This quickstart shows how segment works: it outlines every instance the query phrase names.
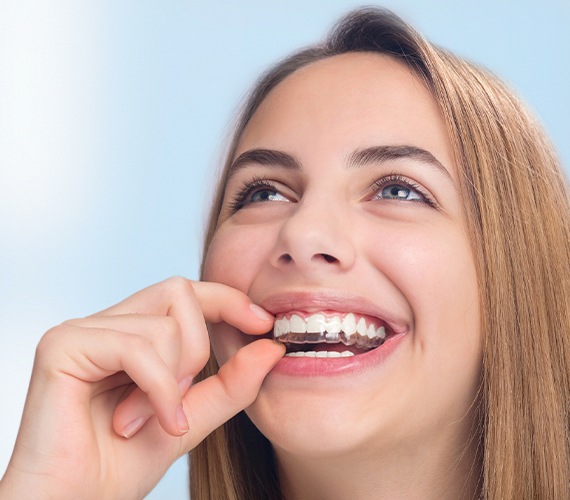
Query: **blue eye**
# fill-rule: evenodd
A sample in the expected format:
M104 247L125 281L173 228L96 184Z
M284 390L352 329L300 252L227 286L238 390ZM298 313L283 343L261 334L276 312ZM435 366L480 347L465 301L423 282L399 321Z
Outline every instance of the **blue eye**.
M247 202L252 203L274 201L288 201L288 199L282 195L277 191L273 189L263 188L248 194L249 200L243 200L247 203Z
M287 202L292 201L278 191L271 182L264 179L254 179L253 181L245 184L234 196L229 205L231 210L235 213L245 207L255 204L270 202Z
M425 204L433 208L438 208L438 204L430 194L422 187L416 184L407 178L397 174L391 174L375 180L371 188L374 193L373 200L383 200L411 202L417 202Z
M382 188L380 192L380 197L384 199L400 200L409 201L421 201L425 198L412 188L406 185L400 184L389 184Z

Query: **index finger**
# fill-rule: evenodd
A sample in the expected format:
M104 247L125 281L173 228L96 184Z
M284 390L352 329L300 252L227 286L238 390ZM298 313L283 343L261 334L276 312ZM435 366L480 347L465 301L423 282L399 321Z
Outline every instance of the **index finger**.
M208 322L216 323L226 322L238 328L246 333L266 333L275 319L271 314L252 302L246 294L234 288L220 283L195 281L180 277L173 277L148 287L134 294L117 304L95 314L94 316L100 316L132 314L147 314L177 316L183 317L186 311L198 313Z
M206 322L218 323L224 321L245 333L258 335L267 333L272 327L274 318L271 314L253 303L245 293L223 284L208 282L197 282L179 277L174 277L145 288L117 304L96 314L96 316L139 314L166 315L173 317L179 323L182 334L182 353L178 376L194 375L205 365L210 355L210 345Z

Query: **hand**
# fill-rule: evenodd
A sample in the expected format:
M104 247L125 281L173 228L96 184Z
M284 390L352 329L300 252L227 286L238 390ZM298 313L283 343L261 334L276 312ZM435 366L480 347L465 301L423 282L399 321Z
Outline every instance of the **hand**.
M206 322L225 322L248 334L257 335L266 333L272 327L273 317L251 302L242 292L221 284L188 281L182 278L173 278L143 290L107 310L86 318L68 321L46 333L39 344L21 426L12 458L0 486L0 497L5 498L122 498L141 498L151 490L174 461L194 447L212 431L254 401L264 378L284 353L284 348L268 339L257 340L244 347L222 366L217 374L195 384L191 380L205 365L211 354Z

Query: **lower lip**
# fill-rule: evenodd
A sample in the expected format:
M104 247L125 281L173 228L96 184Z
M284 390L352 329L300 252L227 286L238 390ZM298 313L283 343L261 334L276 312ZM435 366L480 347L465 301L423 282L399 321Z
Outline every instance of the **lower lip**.
M368 370L384 362L401 344L406 334L402 333L387 340L380 346L368 352L348 357L334 358L298 357L292 357L284 356L273 369L271 374L300 377L310 377L348 375Z

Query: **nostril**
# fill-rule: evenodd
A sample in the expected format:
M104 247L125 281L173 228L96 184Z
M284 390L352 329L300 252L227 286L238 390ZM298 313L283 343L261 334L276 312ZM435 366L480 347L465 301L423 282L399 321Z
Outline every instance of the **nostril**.
M318 254L323 257L325 261L329 263L333 263L338 262L338 259L328 254L322 253L323 254Z
M279 258L280 261L284 263L288 263L292 262L293 259L291 255L287 253L282 255Z
M323 253L317 253L312 256L311 261L323 261L327 263L336 264L340 262L339 259L329 254ZM295 260L290 253L282 253L278 259L279 263L284 264L289 264L295 262L300 263L304 259L299 260Z

